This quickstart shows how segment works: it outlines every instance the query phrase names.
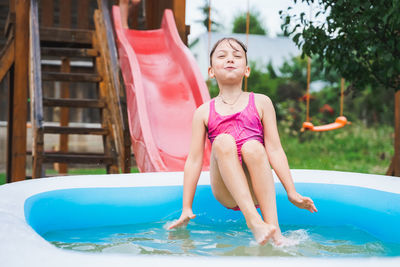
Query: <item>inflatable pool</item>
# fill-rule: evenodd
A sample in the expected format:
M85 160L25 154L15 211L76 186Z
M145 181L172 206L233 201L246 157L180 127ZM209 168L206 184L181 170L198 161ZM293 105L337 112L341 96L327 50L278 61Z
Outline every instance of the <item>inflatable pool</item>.
M58 248L42 237L51 231L91 228L119 225L143 225L158 221L168 221L178 217L180 213L182 192L182 172L171 172L167 173L152 173L61 177L30 180L0 186L0 252L1 266L101 266L154 266L158 265L191 266L228 264L234 266L246 264L282 266L292 266L297 263L312 266L347 264L369 266L400 266L400 253L389 257L340 257L336 258L318 257L202 257L194 256L186 257L151 255L153 256L78 252ZM278 212L281 224L310 225L333 227L351 225L382 241L400 245L400 179L395 177L327 171L292 170L297 190L301 193L312 197L319 210L316 214L297 209L290 204L280 183L276 180ZM199 224L211 225L229 221L239 222L243 219L241 213L228 210L221 206L213 197L210 189L208 172L202 172L194 203L194 212L199 215L193 222Z

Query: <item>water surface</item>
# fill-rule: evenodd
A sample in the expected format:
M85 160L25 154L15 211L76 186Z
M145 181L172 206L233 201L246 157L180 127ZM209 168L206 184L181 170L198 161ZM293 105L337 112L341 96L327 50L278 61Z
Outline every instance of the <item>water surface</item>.
M135 255L143 254L162 255L228 256L283 256L306 257L347 257L400 256L400 244L383 242L363 231L351 226L332 227L322 226L307 226L285 225L281 226L284 236L290 239L292 245L284 247L276 247L270 243L264 246L257 245L250 231L244 223L235 221L213 225L197 224L192 220L186 229L166 230L167 221L152 223L68 230L49 232L43 235L45 239L60 248L79 251L103 253L125 253Z

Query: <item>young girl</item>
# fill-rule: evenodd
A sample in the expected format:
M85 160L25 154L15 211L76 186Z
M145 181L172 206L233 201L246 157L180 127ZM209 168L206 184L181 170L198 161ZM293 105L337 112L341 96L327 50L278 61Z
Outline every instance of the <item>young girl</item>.
M275 111L271 101L266 95L243 92L242 87L243 78L250 76L250 69L247 63L247 51L244 44L233 38L223 38L215 44L210 54L209 76L216 79L219 87L219 95L210 101L201 105L195 112L192 125L192 139L189 153L184 169L183 209L180 218L169 227L169 229L185 225L196 216L192 213L192 204L203 161L203 155L206 133L212 144L210 168L210 181L213 194L220 203L229 209L241 210L249 227L258 243L264 245L271 237L276 245L281 245L284 241L278 222L274 182L270 164L285 188L289 199L295 206L314 212L318 211L312 200L297 193L290 173L287 159L280 142L276 122ZM262 218L257 211L257 206L261 209Z

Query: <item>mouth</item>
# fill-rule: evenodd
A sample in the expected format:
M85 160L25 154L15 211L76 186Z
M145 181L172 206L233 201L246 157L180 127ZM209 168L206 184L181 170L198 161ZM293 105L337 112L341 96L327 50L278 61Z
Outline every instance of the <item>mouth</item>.
M228 66L223 69L230 70L235 70L236 68L232 66Z

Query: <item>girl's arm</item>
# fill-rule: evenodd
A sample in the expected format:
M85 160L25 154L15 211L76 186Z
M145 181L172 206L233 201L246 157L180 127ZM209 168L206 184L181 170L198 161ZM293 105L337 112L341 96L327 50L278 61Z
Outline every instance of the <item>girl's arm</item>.
M277 127L275 110L271 100L267 96L263 96L262 105L262 121L264 129L264 142L269 161L272 167L279 178L286 191L291 202L298 207L306 209L312 212L316 212L317 210L313 202L310 198L301 196L300 194L296 192L295 186L291 175L287 158L281 144Z
M179 219L170 226L169 225L169 229L181 226L187 224L189 220L195 218L195 216L192 211L192 205L197 185L200 175L203 163L203 158L206 134L206 130L205 126L204 117L205 110L204 105L196 110L193 118L192 127L192 138L189 153L185 163L184 170L183 197L182 209L182 213Z

